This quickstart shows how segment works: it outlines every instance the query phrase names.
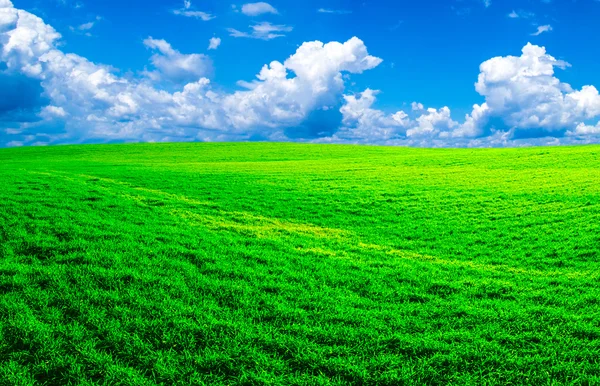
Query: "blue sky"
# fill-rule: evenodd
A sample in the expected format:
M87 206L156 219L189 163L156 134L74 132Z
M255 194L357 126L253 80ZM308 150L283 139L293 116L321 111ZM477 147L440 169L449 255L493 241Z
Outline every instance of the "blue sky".
M86 0L0 0L0 44L4 48L0 61L0 146L72 143L187 140L206 141L233 140L290 140L432 146L499 146L599 142L600 128L599 64L600 2L596 0L547 0L353 1L309 0L301 2L277 1L254 3L214 1ZM269 78L256 79L262 68L275 60L284 65ZM323 42L308 54L297 52L304 43ZM296 54L295 65L284 61ZM308 69L304 77L297 73L298 68ZM479 66L490 63L484 71Z

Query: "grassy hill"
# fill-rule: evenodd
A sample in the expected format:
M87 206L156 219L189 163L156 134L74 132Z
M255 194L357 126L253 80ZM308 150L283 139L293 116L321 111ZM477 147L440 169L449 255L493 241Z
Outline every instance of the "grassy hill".
M244 144L149 144L0 149L0 385L48 384L173 385L421 385L600 384L600 146L478 150L443 150L348 146L248 143Z

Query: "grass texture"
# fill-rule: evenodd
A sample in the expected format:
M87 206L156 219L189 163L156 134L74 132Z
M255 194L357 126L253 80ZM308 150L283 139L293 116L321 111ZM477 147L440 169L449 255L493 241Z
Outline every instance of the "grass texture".
M431 149L263 143L237 144L168 144L94 145L0 150L0 385L598 385L600 380L600 146L477 150Z

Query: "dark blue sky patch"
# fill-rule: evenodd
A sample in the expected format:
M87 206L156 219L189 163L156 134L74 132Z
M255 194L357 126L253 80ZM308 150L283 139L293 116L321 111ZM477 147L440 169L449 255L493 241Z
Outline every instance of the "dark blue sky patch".
M38 80L32 79L22 75L11 75L4 73L0 73L0 120L5 121L29 122L38 120L37 115L42 107L48 104L48 100L42 96L43 89Z
M315 110L310 113L302 124L294 127L285 129L284 134L291 139L315 139L330 136L336 132L341 125L342 115L338 106L326 110Z

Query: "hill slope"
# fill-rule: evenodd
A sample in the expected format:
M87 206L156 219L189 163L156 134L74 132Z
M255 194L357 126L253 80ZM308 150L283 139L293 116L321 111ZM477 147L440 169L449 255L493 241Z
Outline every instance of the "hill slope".
M1 384L208 384L294 384L327 385L358 384L595 384L600 382L600 183L600 146L479 150L445 150L290 144L138 144L133 145L0 149L0 374Z

